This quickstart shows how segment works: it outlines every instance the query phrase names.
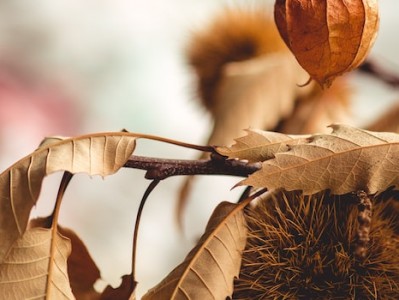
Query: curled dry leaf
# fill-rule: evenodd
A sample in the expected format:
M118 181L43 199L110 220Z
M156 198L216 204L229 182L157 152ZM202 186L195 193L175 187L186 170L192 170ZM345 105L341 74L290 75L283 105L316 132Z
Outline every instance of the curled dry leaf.
M133 282L132 275L124 275L122 278L122 282L118 288L112 288L112 287L108 285L104 290L101 295L100 300L109 300L120 299L135 300L136 298L135 294L135 290L137 283Z
M300 142L301 140L301 136L292 136L276 132L269 132L255 129L247 130L247 135L236 139L234 144L230 147L216 147L217 152L229 158L234 158L242 160L247 160L250 162L258 162L273 158L275 153L287 151L289 148L288 144L294 144ZM303 136L302 138L305 138L309 136Z
M6 258L0 265L0 290L2 299L75 299L70 288L67 271L67 258L71 251L71 245L69 240L57 233L54 240L52 229L33 228L26 231L13 245L9 254ZM49 273L50 264L56 265ZM54 251L51 251L52 243L55 243Z
M182 264L178 266L162 281L145 295L142 300L157 299L225 299L232 296L234 278L238 276L240 268L242 252L245 246L247 230L243 212L244 205L239 205L226 202L222 202L215 210L210 219L205 232L199 241L196 247L191 250Z
M242 184L258 187L265 187L269 189L282 188L289 191L294 190L302 190L304 194L313 194L322 190L330 189L333 194L343 194L359 190L364 190L372 194L399 184L399 135L394 133L372 132L344 125L332 125L333 130L331 134L313 135L307 142L294 145L290 145L290 151L276 153L274 158L263 162L261 170L248 177Z
M13 242L25 231L31 209L38 199L42 181L45 176L54 172L64 170L73 173L84 172L90 175L98 175L105 176L113 174L124 165L134 150L136 137L132 134L120 132L121 133L111 133L88 135L56 142L47 143L28 156L22 159L0 174L0 263L4 260Z
M302 67L322 86L329 86L334 78L359 66L366 57L376 38L379 23L378 6L377 0L353 0L349 1L339 0L310 1L305 0L275 0L275 21L283 39L295 56Z
M239 136L244 128L261 128L267 130L273 129L282 120L286 118L292 113L297 97L310 92L312 87L302 88L298 87L297 83L306 82L307 74L299 65L290 53L284 52L266 55L241 62L233 62L226 65L223 70L223 76L216 92L217 101L214 105L214 114L215 124L208 141L208 145L229 145L235 137Z
M70 239L72 247L72 250L67 262L69 279L73 294L77 300L91 300L100 299L98 292L94 289L94 285L99 278L100 280L100 272L84 243L75 232L70 229L59 226L58 229L62 235Z
M97 266L93 260L86 246L76 233L70 229L58 225L57 229L63 236L69 238L72 249L67 261L67 266L69 281L73 294L77 300L92 300L99 299L100 295L94 290L94 285L97 280L100 279L100 272ZM51 228L52 222L52 216L30 220L29 224L29 228L41 227L42 228Z

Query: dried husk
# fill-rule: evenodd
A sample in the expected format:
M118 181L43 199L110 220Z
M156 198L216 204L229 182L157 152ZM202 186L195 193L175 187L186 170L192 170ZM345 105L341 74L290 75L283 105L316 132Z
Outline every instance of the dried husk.
M377 0L318 0L314 1L302 0L275 0L275 22L283 39L295 56L302 67L310 74L311 78L318 82L322 87L329 87L334 78L357 67L363 62L370 50L376 38L379 24L379 17Z
M365 259L360 261L353 255L353 247L356 242L356 231L358 227L358 209L351 193L341 196L332 196L326 191L306 197L299 192L279 192L268 198L262 199L258 204L247 211L246 218L249 230L246 248L243 253L243 262L239 277L236 281L233 299L380 299L398 299L399 291L399 243L397 219L398 192L387 192L373 199L374 206L370 231L370 239Z

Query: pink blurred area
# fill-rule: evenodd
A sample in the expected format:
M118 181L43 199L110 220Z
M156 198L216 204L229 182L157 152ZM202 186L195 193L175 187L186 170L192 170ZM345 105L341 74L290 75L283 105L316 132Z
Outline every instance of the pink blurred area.
M80 110L72 94L68 92L67 88L55 79L49 81L41 78L37 78L32 74L4 65L0 65L0 146L1 166L3 170L9 164L34 150L43 138L50 135L71 135L76 134L80 121L81 115Z

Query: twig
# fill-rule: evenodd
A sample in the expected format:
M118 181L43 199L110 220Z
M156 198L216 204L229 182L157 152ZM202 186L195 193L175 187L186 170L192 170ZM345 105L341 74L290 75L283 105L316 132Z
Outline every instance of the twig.
M153 180L162 180L172 176L185 175L229 175L233 176L246 177L251 174L260 169L261 165L260 163L249 164L242 161L228 159L216 153L212 153L211 158L204 160L185 160L165 159L132 155L123 167L146 170L145 178Z
M372 76L373 76L394 88L398 88L399 86L399 74L395 74L383 69L377 64L373 61L367 60L359 67L359 71L361 71Z
M139 227L142 213L147 199L150 194L158 184L161 180L153 180L149 185L146 190L144 194L140 203L139 208L137 212L134 230L133 239L132 261L132 270L131 283L131 287L135 287L137 285L136 276L136 262L137 246Z
M357 231L357 237L355 249L354 253L356 258L357 257L360 261L366 257L367 253L368 242L370 241L370 236L369 238L370 231L372 211L372 203L369 197L366 192L362 191L357 191L356 195L358 199L358 223L359 223Z

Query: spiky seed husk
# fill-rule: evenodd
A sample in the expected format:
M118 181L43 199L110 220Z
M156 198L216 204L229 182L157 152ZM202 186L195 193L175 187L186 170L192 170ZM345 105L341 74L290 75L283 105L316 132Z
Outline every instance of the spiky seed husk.
M366 257L359 261L353 253L358 225L357 203L353 200L353 195L333 196L323 192L312 196L304 196L297 192L281 192L268 199L262 201L254 208L248 210L246 216L249 228L247 245L243 255L243 261L239 279L235 283L234 299L399 299L399 243L397 219L397 199L380 197L375 200L372 218L370 236Z
M215 95L217 87L221 81L223 68L227 63L246 60L266 54L274 53L288 50L281 38L273 21L266 8L253 9L245 8L227 8L215 18L214 21L204 28L194 33L187 48L187 58L188 62L193 68L198 78L198 93L205 107L212 112L217 100Z

